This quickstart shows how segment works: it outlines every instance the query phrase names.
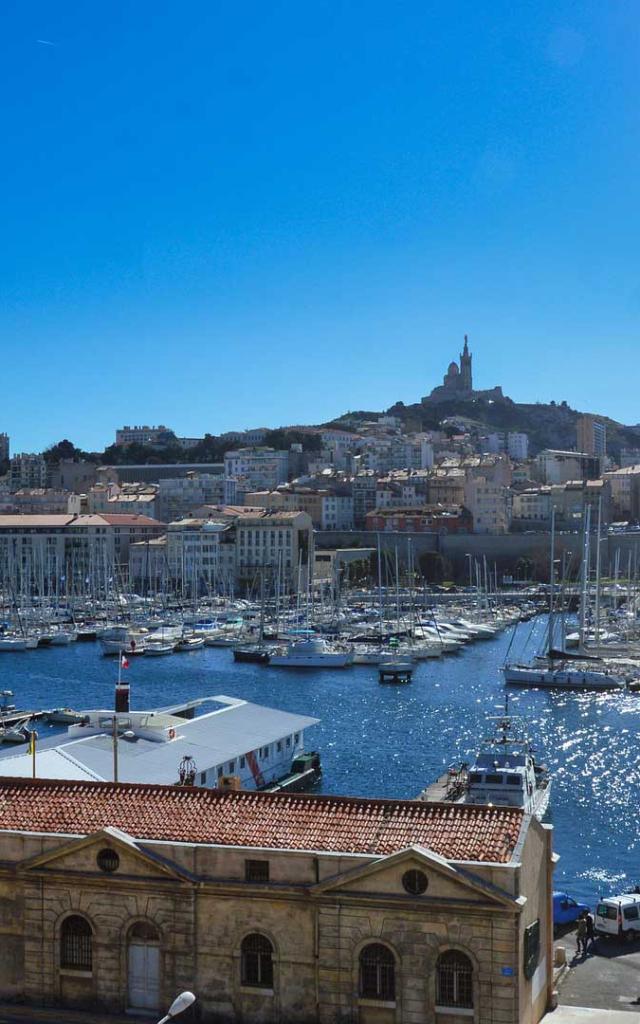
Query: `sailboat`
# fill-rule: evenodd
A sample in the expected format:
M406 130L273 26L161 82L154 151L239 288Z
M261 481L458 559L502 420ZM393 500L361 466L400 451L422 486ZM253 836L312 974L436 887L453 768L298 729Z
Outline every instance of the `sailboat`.
M610 690L625 689L628 680L623 676L595 666L599 659L589 658L582 654L574 654L554 647L555 602L555 509L553 509L551 520L550 556L549 619L547 633L547 649L545 655L528 664L510 663L503 666L505 684L513 686L532 686L559 689L584 690ZM588 554L590 523L590 508L585 509L585 537L582 570L583 585L582 590L584 602L587 587L584 581L588 579Z

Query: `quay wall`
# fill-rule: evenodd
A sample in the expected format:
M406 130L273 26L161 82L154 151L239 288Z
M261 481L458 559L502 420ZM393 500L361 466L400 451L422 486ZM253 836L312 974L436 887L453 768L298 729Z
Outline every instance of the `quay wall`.
M528 559L533 563L536 578L542 580L548 579L549 547L550 534L546 532L497 535L382 532L359 530L316 531L316 548L363 547L377 548L378 537L383 554L394 558L397 549L399 563L405 567L408 558L409 542L415 565L423 554L440 554L451 566L454 578L464 582L468 578L469 566L468 554L473 560L486 558L490 568L495 564L500 572L514 571L520 559ZM630 556L632 565L640 567L640 532L622 534L609 534L601 539L601 562L603 574L608 574L619 550L620 574L625 576ZM574 578L582 555L582 535L577 532L558 532L556 536L555 557L562 563L563 557L571 558L570 571ZM592 539L592 564L595 568L595 535Z

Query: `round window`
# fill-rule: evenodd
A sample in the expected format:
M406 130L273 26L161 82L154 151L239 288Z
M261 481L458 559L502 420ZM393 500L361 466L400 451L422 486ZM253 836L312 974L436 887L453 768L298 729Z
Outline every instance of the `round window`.
M406 892L415 896L421 895L427 890L428 884L428 879L424 872L415 869L407 871L403 874L402 881L403 886Z
M118 869L120 861L119 855L115 850L108 848L103 848L97 855L97 865L103 872L112 873Z

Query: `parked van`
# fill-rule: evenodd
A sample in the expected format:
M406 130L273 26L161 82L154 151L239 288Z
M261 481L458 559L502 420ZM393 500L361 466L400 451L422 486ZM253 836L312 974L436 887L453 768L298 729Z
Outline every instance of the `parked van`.
M624 936L630 940L640 937L640 894L632 893L603 899L599 901L596 908L595 923L595 931L597 935L605 937L610 936Z

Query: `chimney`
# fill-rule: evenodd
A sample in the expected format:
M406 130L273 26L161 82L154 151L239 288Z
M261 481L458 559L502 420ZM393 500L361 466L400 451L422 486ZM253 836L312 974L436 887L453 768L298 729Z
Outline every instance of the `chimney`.
M128 713L130 709L130 687L128 684L118 683L115 688L115 713Z

